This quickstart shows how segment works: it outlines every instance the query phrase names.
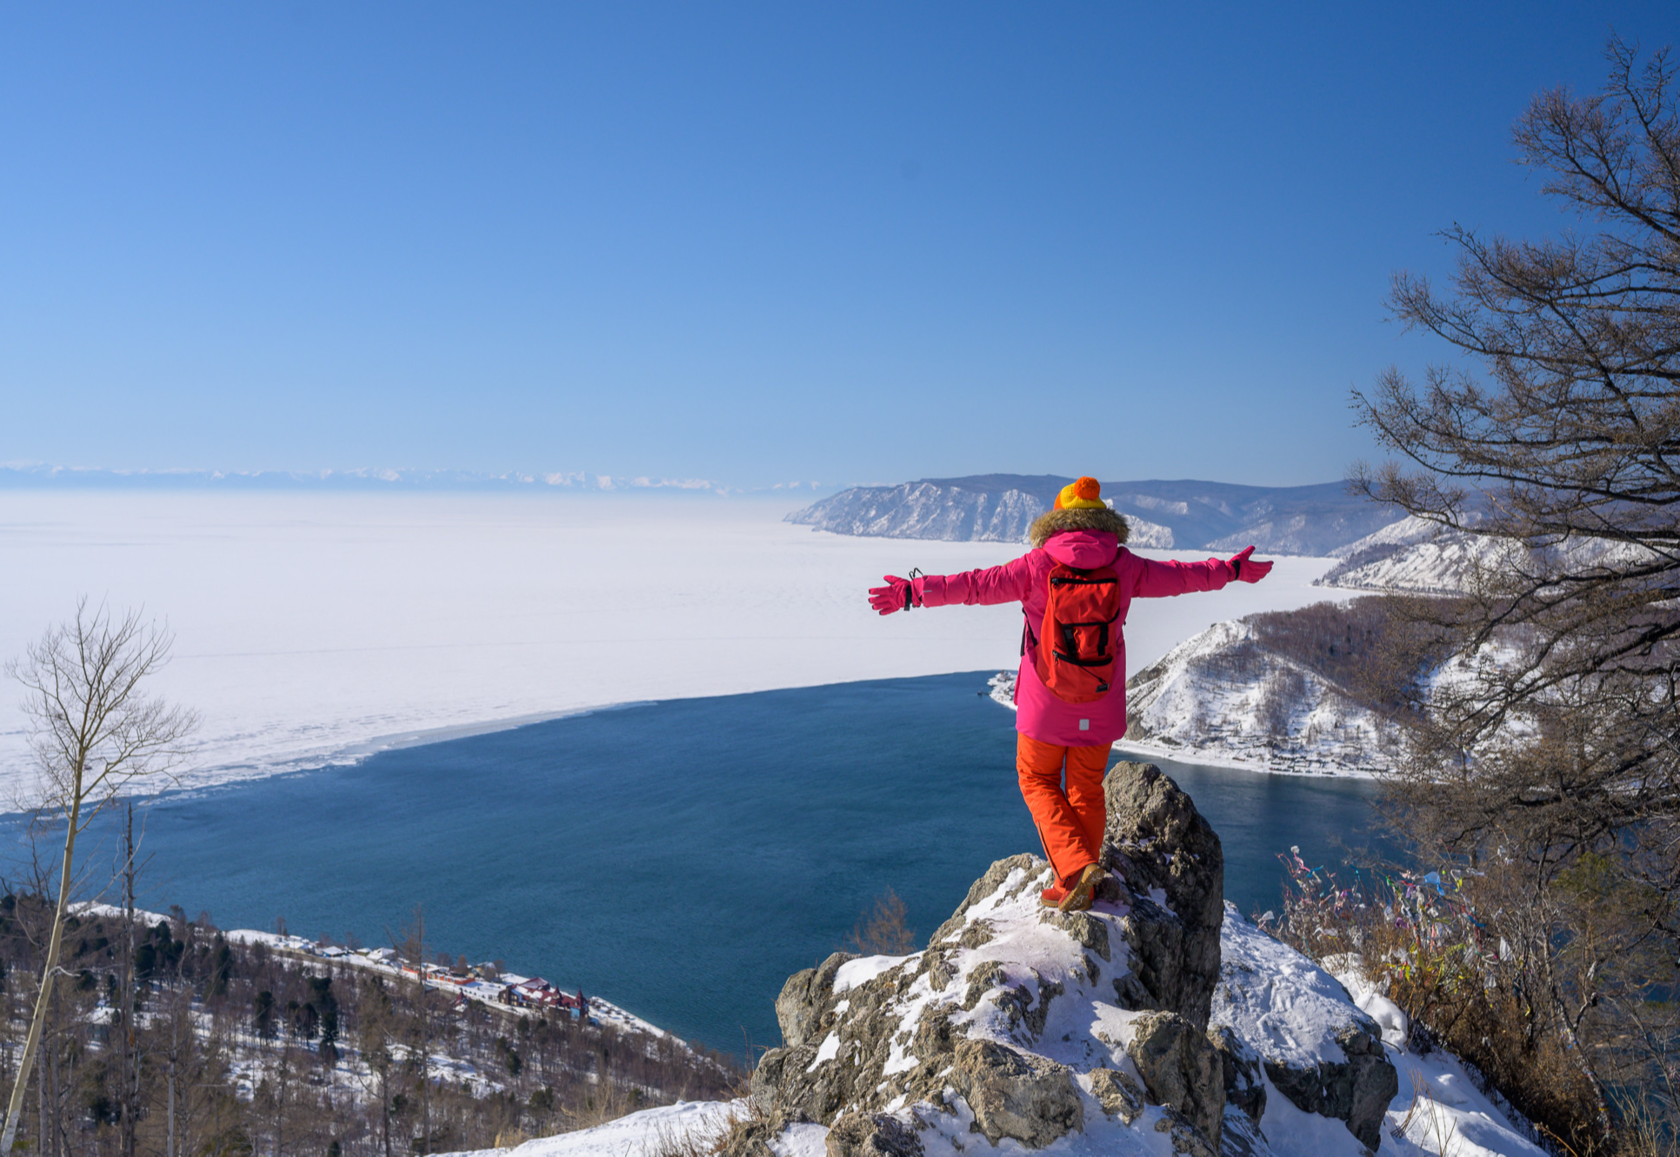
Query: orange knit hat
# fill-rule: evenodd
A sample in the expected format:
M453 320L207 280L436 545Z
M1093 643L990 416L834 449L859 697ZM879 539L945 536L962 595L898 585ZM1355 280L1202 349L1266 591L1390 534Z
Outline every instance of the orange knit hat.
M1082 476L1061 490L1054 503L1054 509L1097 509L1106 508L1106 504L1100 499L1100 483L1090 476Z

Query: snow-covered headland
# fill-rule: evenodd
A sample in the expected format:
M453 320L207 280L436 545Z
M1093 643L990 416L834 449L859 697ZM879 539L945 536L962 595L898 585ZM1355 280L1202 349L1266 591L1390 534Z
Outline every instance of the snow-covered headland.
M1106 503L1129 521L1133 547L1232 552L1252 543L1264 554L1324 555L1393 521L1393 511L1348 493L1343 483L1290 487L1259 487L1189 480L1109 481L1102 483ZM849 488L789 515L789 520L842 534L959 541L1025 542L1030 521L1052 505L1058 491L1072 478L996 474Z
M0 541L8 561L7 614L0 618L0 658L10 657L73 612L78 591L116 607L142 605L176 631L175 655L154 690L199 711L204 721L188 787L360 759L374 751L634 702L997 668L1011 661L1021 636L1018 607L973 607L877 618L863 593L885 573L950 572L1001 563L1023 551L1019 543L883 539L818 532L781 521L791 502L719 496L308 492L0 490ZM1154 601L1127 627L1132 663L1146 664L1219 619L1306 604L1322 597L1311 583L1333 564L1330 559L1284 558L1265 583L1205 596ZM31 774L16 697L0 694L0 796L11 799Z
M1392 765L1402 742L1397 728L1324 678L1291 659L1254 646L1253 626L1243 621L1225 621L1189 638L1127 682L1128 732L1115 748L1127 754L1267 773L1368 778ZM990 680L990 698L1013 711L1015 673L1002 671ZM1241 664L1228 661L1240 652Z
M1128 681L1128 731L1123 745L1127 750L1214 765L1289 774L1368 776L1392 767L1403 743L1399 729L1323 676L1290 657L1261 646L1251 622L1231 621L1217 624L1186 641Z
M1449 595L1462 591L1477 567L1496 565L1507 544L1461 532L1443 531L1437 524L1415 517L1407 517L1330 553L1340 561L1318 581L1323 586L1374 592Z

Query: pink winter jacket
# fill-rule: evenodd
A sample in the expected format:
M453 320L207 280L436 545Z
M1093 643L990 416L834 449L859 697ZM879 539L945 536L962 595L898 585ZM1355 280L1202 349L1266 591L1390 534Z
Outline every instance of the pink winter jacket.
M1006 564L947 576L926 576L917 580L924 607L1022 602L1025 617L1036 638L1046 608L1049 573L1058 562L1085 570L1112 564L1120 579L1120 609L1117 645L1119 669L1125 671L1124 626L1131 600L1221 589L1235 577L1231 563L1214 559L1200 562L1148 561L1119 546L1116 535L1105 531L1071 530L1052 535L1042 546ZM1127 723L1123 682L1095 702L1074 705L1058 698L1039 680L1031 654L1023 655L1016 684L1017 730L1031 738L1059 746L1109 745L1124 736Z

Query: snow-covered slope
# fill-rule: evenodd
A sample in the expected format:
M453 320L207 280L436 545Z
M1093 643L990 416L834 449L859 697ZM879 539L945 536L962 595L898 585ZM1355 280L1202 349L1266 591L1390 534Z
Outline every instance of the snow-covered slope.
M1128 730L1122 746L1130 750L1199 762L1278 772L1366 775L1390 766L1399 752L1399 730L1302 665L1257 645L1251 623L1227 620L1192 637L1128 681Z
M1342 561L1318 580L1319 585L1355 589L1426 594L1452 594L1463 590L1476 566L1495 564L1509 544L1460 532L1443 530L1438 525L1416 517L1407 517L1332 553Z
M684 1102L636 1112L595 1127L529 1141L513 1148L478 1150L443 1154L438 1157L499 1157L503 1154L516 1154L520 1157L626 1157L633 1154L654 1157L664 1151L671 1157L683 1157L709 1151L709 1147L727 1133L732 1122L745 1117L749 1109L744 1101L722 1102ZM799 1153L797 1157L821 1157L823 1129L817 1133L815 1149Z
M1449 595L1469 590L1479 572L1496 574L1503 568L1563 567L1578 571L1599 567L1620 568L1650 556L1643 548L1609 539L1581 537L1526 548L1511 540L1446 529L1423 519L1410 516L1331 553L1342 560L1317 580L1317 585L1384 592Z

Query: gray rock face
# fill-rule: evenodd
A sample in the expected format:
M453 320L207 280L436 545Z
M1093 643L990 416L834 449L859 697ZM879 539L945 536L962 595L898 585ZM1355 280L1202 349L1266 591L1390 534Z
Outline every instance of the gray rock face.
M1220 931L1223 920L1223 855L1220 840L1184 791L1154 765L1120 761L1104 780L1108 813L1107 864L1122 877L1133 898L1131 912L1121 923L1134 958L1133 971L1155 1008L1176 1012L1203 1032L1207 1027L1213 994L1220 974ZM1155 889L1164 894L1164 905L1148 898Z
M887 1114L850 1113L842 1116L834 1122L825 1140L827 1157L923 1157L924 1147L914 1128Z
M1083 1128L1083 1108L1068 1069L1058 1064L990 1041L964 1039L957 1044L950 1082L975 1114L975 1124L994 1146L1004 1137L1011 1137L1033 1148L1042 1148L1065 1134Z
M1209 1144L1184 1116L1173 1110L1167 1110L1165 1114L1154 1126L1156 1132L1167 1136L1174 1157L1218 1157L1219 1151Z
M785 1046L796 1047L805 1044L811 1018L820 1008L823 998L831 991L836 973L841 965L855 957L851 954L836 951L817 968L803 970L789 977L775 1003L776 1014Z
M1145 1102L1144 1092L1130 1075L1120 1070L1102 1068L1091 1073L1091 1087L1093 1095L1098 1099L1107 1114L1121 1118L1128 1125L1134 1122L1143 1109Z
M1226 1104L1240 1111L1258 1127L1264 1114L1266 1101L1263 1064L1259 1053L1228 1026L1216 1025L1208 1030L1207 1036L1219 1060Z
M1228 1107L1221 1138L1220 1157L1271 1157L1275 1156L1258 1124L1241 1111Z
M1336 1039L1346 1054L1346 1062L1322 1061L1310 1068L1284 1065L1267 1059L1264 1068L1279 1092L1302 1110L1344 1120L1357 1140L1373 1151L1378 1148L1385 1111L1398 1091L1398 1076L1382 1048L1380 1028L1366 1017L1365 1023L1351 1023L1337 1032Z
M813 1121L830 1126L829 1157L923 1157L925 1130L938 1130L963 1149L973 1133L1037 1150L1077 1131L1098 1145L1116 1129L1144 1130L1165 1151L1202 1157L1271 1157L1263 1129L1269 1086L1302 1110L1341 1120L1361 1143L1374 1148L1398 1079L1382 1050L1380 1032L1331 975L1222 904L1222 853L1217 836L1174 782L1149 764L1120 763L1104 786L1111 815L1103 856L1114 872L1089 912L1059 913L1041 906L1037 893L1051 878L1044 861L1023 854L992 864L922 951L903 958L834 956L789 978L775 1004L785 1043L764 1056L751 1077L752 1093L765 1118L736 1128L724 1157L769 1157L768 1140L789 1121Z
M1218 1148L1225 1105L1225 1092L1219 1057L1204 1031L1198 1030L1177 1013L1164 1011L1144 1014L1134 1023L1135 1036L1126 1049L1141 1075L1153 1101L1182 1114L1213 1147Z

